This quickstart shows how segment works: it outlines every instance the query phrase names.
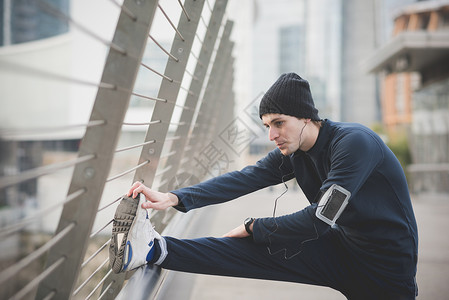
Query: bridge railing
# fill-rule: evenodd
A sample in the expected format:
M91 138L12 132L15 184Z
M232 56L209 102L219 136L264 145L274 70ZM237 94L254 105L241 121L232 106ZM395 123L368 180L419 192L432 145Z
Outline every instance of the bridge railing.
M234 112L232 43L230 37L233 22L224 20L227 0L194 0L176 1L176 13L164 8L168 1L138 0L110 1L120 12L111 42L95 34L95 30L86 27L45 0L38 0L37 4L42 12L63 21L106 46L108 51L99 84L57 73L25 66L0 55L0 63L5 70L51 82L51 88L69 84L69 90L82 86L92 86L97 90L89 118L84 124L24 128L20 127L0 128L0 142L2 154L0 225L1 249L17 249L16 253L3 260L0 275L0 294L2 299L91 299L114 299L133 273L113 274L109 265L108 252L114 211L122 195L133 182L140 181L157 190L166 191L201 180L206 175L197 158L226 119L232 119ZM172 210L151 212L152 221L158 231L167 233L182 229L190 220ZM56 156L57 152L46 153L46 145L75 140L76 149L56 163L45 163L46 158ZM173 40L169 43L158 40L158 28L154 27L156 16L163 17L173 30ZM51 192L60 183L59 176L67 176L67 193L63 199L56 199ZM155 292L164 280L160 270L151 270L154 283L146 287ZM35 199L32 209L24 210L24 205L17 200L23 194ZM59 215L56 229L50 230L43 224L54 214ZM156 51L165 57L165 64L152 65L151 55ZM29 168L14 167L18 160L35 161ZM74 138L68 133L81 128L84 132L80 138ZM2 100L11 104L16 99L6 92ZM24 191L24 186L31 184L35 189ZM148 72L160 79L148 80ZM156 83L161 83L153 90L146 88ZM25 251L20 244L31 245ZM28 89L19 83L20 88Z

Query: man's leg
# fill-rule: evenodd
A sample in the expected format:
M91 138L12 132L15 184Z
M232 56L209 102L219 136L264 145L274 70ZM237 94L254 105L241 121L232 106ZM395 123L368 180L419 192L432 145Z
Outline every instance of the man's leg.
M283 281L302 283L329 287L338 290L350 299L415 299L413 290L393 291L388 286L394 284L377 278L372 280L372 274L368 274L342 245L335 231L331 230L318 239L304 243L300 249L294 244L286 247L286 251L277 251L272 255L265 245L256 244L251 238L204 238L187 240L164 237L166 243L168 254L165 259L160 265L162 268L193 273Z
M335 249L337 239L330 233L319 238L301 245L301 253L290 258L291 252L298 251L298 245L286 245L286 251L281 251L271 255L265 245L256 244L251 238L204 238L192 240L181 240L169 237L163 238L153 229L146 210L141 208L141 203L146 200L143 196L139 199L123 198L115 213L109 254L111 267L116 273L131 270L147 263L154 263L168 269L197 273L298 282L338 288L338 280L343 277L341 273L344 269L340 264L340 254Z
M319 238L300 245L291 244L285 247L285 251L279 250L272 255L266 246L254 243L251 238L204 238L192 240L180 240L168 237L163 238L153 229L146 210L141 209L139 200L130 198L123 198L117 209L114 218L112 237L109 250L111 267L116 272L122 272L136 268L150 262L168 269L197 273L285 281L295 282L332 287L340 291L351 299L391 299L391 290L395 293L393 299L398 295L408 295L402 299L414 299L414 281L408 282L404 288L397 289L391 280L383 280L368 272L341 243L335 230L330 230ZM396 282L396 284L404 285L404 282ZM141 197L140 202L145 201Z
M164 236L167 246L168 255L160 266L167 269L194 273L262 279L294 282L339 288L344 269L340 264L339 253L333 250L335 241L330 234L324 236L317 240L306 243L302 246L300 253L292 257L286 257L286 251L281 251L271 256L266 246L254 243L251 238L204 238L189 240L181 240Z

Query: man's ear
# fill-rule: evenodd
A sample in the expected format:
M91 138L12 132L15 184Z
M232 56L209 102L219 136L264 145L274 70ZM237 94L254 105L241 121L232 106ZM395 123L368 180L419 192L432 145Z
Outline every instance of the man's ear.
M312 119L305 119L305 123L309 123L311 120Z

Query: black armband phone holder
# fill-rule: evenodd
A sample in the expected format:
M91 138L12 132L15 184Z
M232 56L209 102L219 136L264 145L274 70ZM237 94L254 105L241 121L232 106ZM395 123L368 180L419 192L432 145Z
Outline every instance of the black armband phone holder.
M323 195L319 201L318 206L316 210L316 217L328 224L332 226L336 223L337 219L338 219L348 203L351 193L342 187L334 183Z

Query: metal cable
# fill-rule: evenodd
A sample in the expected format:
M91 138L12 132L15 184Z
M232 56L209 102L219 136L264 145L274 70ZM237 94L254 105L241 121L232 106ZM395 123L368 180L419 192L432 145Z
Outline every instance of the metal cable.
M191 21L191 20L184 6L181 2L182 1L178 0L179 5L181 6L182 10L186 17L189 22Z
M159 3L158 6L161 11L168 21L177 34L181 39L184 43L185 40L181 33L179 31L168 16L160 5Z
M196 60L198 65L204 68L204 64L199 60L198 56L197 56L192 52L189 54Z
M113 221L114 220L110 220L109 222L99 229L91 234L90 237L91 238L95 237L98 234L110 225Z
M110 239L107 241L94 253L82 263L81 268L83 268L94 258L110 243L111 239Z
M112 285L114 282L115 284L115 280L112 280L105 288L103 292L100 295L98 299L99 300L103 298L106 294L109 289Z
M211 12L212 12L212 8L208 0L206 0L206 3L210 11Z
M208 27L208 25L206 21L205 20L202 15L201 15L200 19L203 24L207 29Z
M134 21L137 21L137 16L129 10L126 6L122 5L116 1L114 0L109 0L118 7L129 17Z
M190 90L189 89L182 86L180 86L180 90L181 89L187 92L189 95L196 96L195 93Z
M201 45L202 44L204 43L203 39L201 39L201 37L197 34L199 33L195 33L195 37L197 38Z
M56 291L54 290L52 290L49 294L42 299L43 300L49 300L54 299L52 298L56 295Z
M161 45L150 35L149 34L150 39L165 53L171 58L177 62L179 62L179 59L174 56Z
M97 213L111 206L115 203L119 201L124 197L122 196L120 196L120 197L110 203L99 209L98 209Z
M6 226L0 229L0 238L11 234L20 230L40 217L46 214L60 206L64 205L70 202L78 197L87 191L88 189L82 188L67 196L66 200L55 204L51 206L41 210L35 213L31 216L25 218L14 224Z
M149 163L150 161L148 160L144 162L124 172L114 176L107 179L106 182L109 182L116 179L121 177L132 172Z
M155 190L161 190L162 188L162 187L166 186L167 183L168 185L169 179L166 179L161 181L160 180L158 188Z
M8 268L4 270L0 273L0 285L6 281L11 278L28 265L33 261L42 255L50 249L70 232L76 226L75 222L72 222L42 246L22 259L18 262Z
M21 299L23 298L37 287L39 283L47 277L58 267L66 260L66 256L63 256L56 261L26 285L20 291L14 295L11 299Z
M91 153L90 155L86 155L78 158L60 163L53 164L35 168L30 170L25 171L16 175L7 176L0 178L0 189L9 186L20 183L24 181L32 179L49 174L62 169L77 165L77 164L88 161L93 159L97 156Z
M163 102L167 103L167 101L168 100L159 98L153 97L151 97L136 93L133 92L132 95L143 98L151 100Z
M186 69L185 72L186 73L194 80L197 81L199 81L198 77L196 76Z
M188 110L194 111L194 109L190 107L182 105L177 105L179 104L175 105L175 106L183 109Z
M177 107L187 110L193 110L194 112L194 109L190 107L178 104L175 103L177 102L172 101L168 101L166 102L172 104L176 107Z
M172 137L169 137L164 140L166 141L170 141L177 140L181 138L181 136L176 136Z
M124 49L118 45L112 42L107 41L95 33L79 23L74 20L69 16L65 14L50 4L46 2L41 0L37 0L40 7L44 10L58 18L66 21L70 23L81 31L97 40L114 50L123 55L126 55L135 59L140 59L130 54ZM112 0L111 1L121 8L123 12L129 16L133 21L137 21L137 16L132 13L126 6L121 5ZM166 16L170 22L169 18ZM147 24L142 24L145 26Z
M136 126L147 125L151 125L161 123L163 122L161 120L157 120L155 121L140 123L135 123L123 122L123 125Z
M37 4L45 11L54 16L60 19L68 22L86 34L99 41L105 45L124 55L128 55L127 54L126 50L117 45L106 40L92 31L87 28L79 23L75 22L71 17L65 14L50 4L46 2L41 0L37 0Z
M175 150L170 152L168 153L167 153L160 157L160 159L167 158L177 153L179 151Z
M190 55L196 60L198 64L200 63L199 60L198 56L193 52L191 51ZM203 66L202 64L201 66Z
M113 90L117 89L118 90L126 90L115 85L107 83L100 82L99 84L97 83L87 81L75 78L73 78L63 75L53 73L46 71L36 69L31 67L5 61L1 61L2 69L8 69L8 71L21 72L26 75L30 75L35 77L42 78L42 77L74 83L83 85L90 86L97 88L101 88Z
M98 267L97 268L86 280L82 283L78 287L73 293L73 294L71 295L76 296L79 292L92 278L94 276L104 267L105 264L109 262L109 258L108 258Z
M167 122L169 123L164 122L162 123L167 124L175 126L181 126L190 125L186 122L177 122L179 123L171 122Z
M167 80L170 82L174 82L172 81L174 80L161 73L155 70L146 64L141 62L142 67L143 66L154 73Z
M178 84L180 89L184 90L185 91L190 95L195 95L195 93L190 90L189 89L184 87L180 84L182 84L182 82L175 80L174 80L171 82Z
M87 300L91 298L92 296L96 291L103 283L106 279L112 272L112 268L104 277L97 285L93 290L85 299Z
M152 140L142 143L126 147L125 147L118 149L115 150L116 154L118 152L120 152L136 148L144 146L149 144L156 143L156 140Z
M172 167L172 165L169 165L169 166L158 172L156 172L155 177L158 177L164 174L169 171Z
M85 127L88 128L102 125L106 124L106 120L94 120L89 122L86 124L78 124L62 126L54 127L27 128L25 129L0 129L0 136L4 138L9 138L17 136L17 135L51 133L57 131L62 131Z

